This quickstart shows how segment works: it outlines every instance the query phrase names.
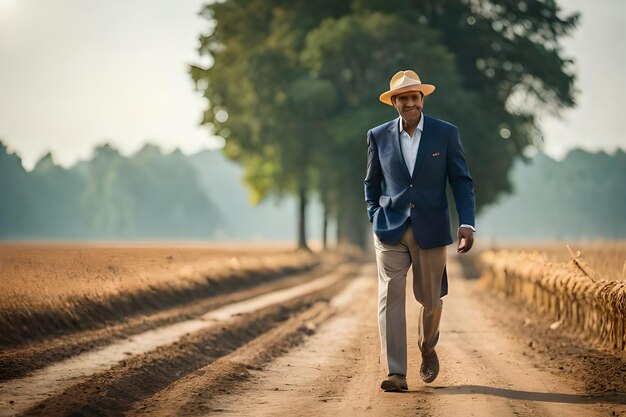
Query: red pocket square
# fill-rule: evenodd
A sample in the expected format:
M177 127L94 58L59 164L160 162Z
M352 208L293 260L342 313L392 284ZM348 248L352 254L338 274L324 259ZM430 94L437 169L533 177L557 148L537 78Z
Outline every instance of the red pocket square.
M432 157L435 157L440 156L440 152L436 152L432 154Z

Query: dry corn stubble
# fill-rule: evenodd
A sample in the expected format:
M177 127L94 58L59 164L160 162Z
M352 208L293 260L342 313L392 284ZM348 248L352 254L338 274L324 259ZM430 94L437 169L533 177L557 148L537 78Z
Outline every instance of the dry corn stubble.
M587 261L584 252L568 262L554 262L554 255L540 251L498 250L481 253L480 260L485 270L482 280L494 289L511 297L520 298L540 311L553 317L556 321L580 332L609 348L622 350L626 349L626 281L609 279L589 265L599 265L608 263L601 260L602 254L600 250L593 251L594 261ZM612 259L615 253L609 252Z

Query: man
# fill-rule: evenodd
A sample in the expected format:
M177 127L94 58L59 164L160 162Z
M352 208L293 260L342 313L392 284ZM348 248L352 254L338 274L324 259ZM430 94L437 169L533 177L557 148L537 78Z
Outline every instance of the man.
M395 108L399 114L398 118L369 130L367 135L368 151L367 174L364 182L368 216L373 225L374 241L378 271L378 303L381 355L388 377L380 384L384 391L408 390L406 380L407 358L405 304L406 275L411 265L413 272L413 293L420 305L419 346L422 357L420 376L425 383L433 382L439 373L439 362L435 349L439 336L439 326L443 304L441 297L447 295L446 246L452 243L448 205L446 195L446 180L450 184L459 218L457 251L464 254L473 246L475 200L473 190L473 182L468 170L457 127L449 123L424 115L422 111L424 98L435 90L435 86L421 83L419 76L413 70L398 71L390 80L390 89L380 96L380 101Z

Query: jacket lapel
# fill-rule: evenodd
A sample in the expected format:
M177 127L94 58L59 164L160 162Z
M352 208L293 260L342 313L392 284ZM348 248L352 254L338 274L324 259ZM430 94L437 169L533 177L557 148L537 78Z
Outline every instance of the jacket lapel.
M414 179L420 167L423 162L426 155L429 151L430 145L430 137L429 133L432 133L429 128L429 118L422 114L424 118L423 130L421 136L415 165L412 173L411 178Z
M397 118L391 124L388 130L388 134L392 144L393 144L393 148L394 154L399 155L401 163L405 173L409 176L411 176L411 172L410 172L403 155L402 149L400 145L400 138L399 123Z

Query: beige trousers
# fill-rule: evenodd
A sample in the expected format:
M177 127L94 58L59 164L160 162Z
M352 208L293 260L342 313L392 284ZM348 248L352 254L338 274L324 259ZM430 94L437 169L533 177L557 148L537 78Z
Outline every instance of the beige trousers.
M419 348L423 353L436 347L439 336L439 327L443 303L440 297L442 277L446 262L446 246L429 249L420 249L414 239L410 225L400 241L395 244L384 244L374 233L374 242L378 272L378 313L381 348L381 358L388 374L407 374L406 314L405 310L406 288L406 278L409 267L413 269L413 293L417 301L421 304L419 316Z

